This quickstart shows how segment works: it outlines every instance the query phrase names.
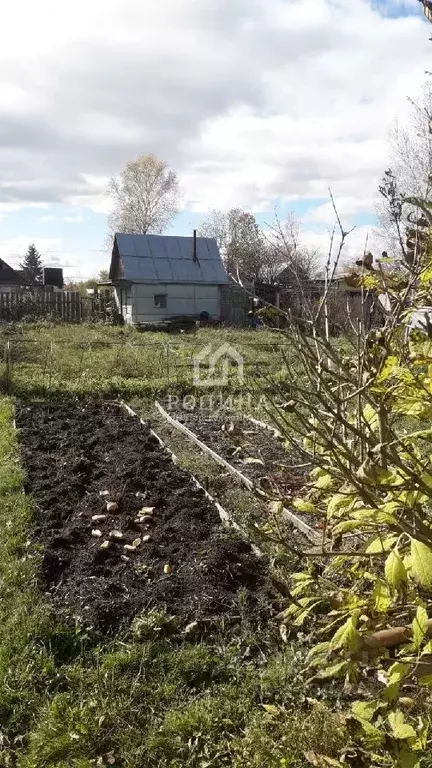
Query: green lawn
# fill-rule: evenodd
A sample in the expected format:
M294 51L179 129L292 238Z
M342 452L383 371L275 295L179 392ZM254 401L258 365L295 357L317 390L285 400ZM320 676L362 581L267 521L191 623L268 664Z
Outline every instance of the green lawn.
M267 376L271 373L279 377L283 374L283 355L290 353L285 337L276 332L229 329L201 329L192 334L142 333L132 328L118 328L101 325L75 325L24 324L0 328L1 381L8 391L21 397L51 397L69 394L109 397L120 396L125 397L196 393L202 392L193 385L193 356L211 344L213 351L227 342L243 356L245 384L239 382L235 363L230 368L228 386L223 389L228 394L267 386Z

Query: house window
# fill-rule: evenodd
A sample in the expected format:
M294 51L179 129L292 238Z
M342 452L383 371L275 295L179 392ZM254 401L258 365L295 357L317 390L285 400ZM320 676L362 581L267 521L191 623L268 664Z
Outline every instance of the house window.
M155 294L154 297L154 307L157 308L166 308L167 306L167 294Z

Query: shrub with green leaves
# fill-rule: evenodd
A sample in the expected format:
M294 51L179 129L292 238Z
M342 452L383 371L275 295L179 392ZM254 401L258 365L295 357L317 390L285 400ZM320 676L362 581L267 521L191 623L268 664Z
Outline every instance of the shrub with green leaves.
M432 743L429 733L432 678L432 619L430 609L432 590L432 325L425 311L424 328L409 331L410 317L429 302L432 282L431 203L409 200L420 208L421 247L402 264L387 262L357 274L363 293L363 320L353 324L349 347L342 350L319 332L319 315L325 308L325 297L308 335L294 325L289 331L300 356L301 371L287 369L287 382L282 382L270 413L290 446L300 452L311 471L304 493L293 503L299 513L315 515L323 544L305 558L305 567L291 576L291 603L280 617L286 625L309 626L316 642L309 655L310 674L317 678L343 678L346 694L355 698L349 718L356 764L413 767L425 760ZM369 321L374 304L383 317L381 328L369 328Z

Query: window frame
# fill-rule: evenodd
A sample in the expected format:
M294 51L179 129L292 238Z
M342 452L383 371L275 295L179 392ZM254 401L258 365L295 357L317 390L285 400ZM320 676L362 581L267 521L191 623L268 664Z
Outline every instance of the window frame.
M167 307L167 293L163 293L158 294L154 294L154 308L166 309Z

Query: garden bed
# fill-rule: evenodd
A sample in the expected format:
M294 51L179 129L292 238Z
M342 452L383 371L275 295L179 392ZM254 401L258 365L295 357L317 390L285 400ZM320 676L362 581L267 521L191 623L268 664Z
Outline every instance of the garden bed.
M190 474L176 467L148 428L116 404L71 403L60 405L35 404L16 408L16 423L20 433L21 455L26 475L26 491L34 497L36 515L33 540L43 546L42 575L48 591L57 605L72 610L86 626L96 626L108 632L142 611L160 607L189 621L239 614L238 593L242 589L242 599L253 613L267 594L266 564L258 559L247 542L223 529L216 508L200 489L196 487Z
M305 473L295 467L301 460L285 450L283 438L277 437L274 432L244 417L224 411L218 412L200 410L192 411L179 409L169 411L169 415L190 430L204 443L211 448L247 478L256 484L277 489L287 499L297 494L305 483Z

